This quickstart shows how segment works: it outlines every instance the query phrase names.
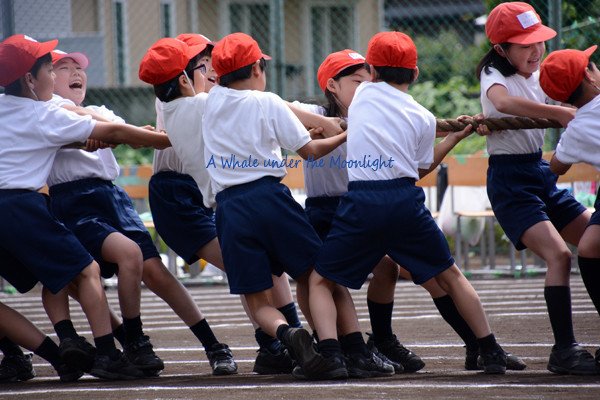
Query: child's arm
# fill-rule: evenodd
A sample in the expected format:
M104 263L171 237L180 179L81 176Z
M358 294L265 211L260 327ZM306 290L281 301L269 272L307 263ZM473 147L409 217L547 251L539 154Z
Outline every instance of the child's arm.
M306 128L310 129L319 127L323 128L322 136L327 137L331 137L339 134L344 130L340 127L341 119L339 118L327 117L308 111L296 106L290 102L286 102L287 105Z
M126 144L133 147L138 146L152 147L158 149L163 149L171 146L170 142L167 135L162 133L158 133L150 130L137 127L129 124L100 122L100 121L95 124L89 139L94 139L113 144Z
M560 161L558 159L556 156L556 153L554 153L550 162L550 169L554 174L558 175L562 175L566 173L570 168L573 164L567 164Z
M499 84L495 84L488 89L487 96L496 109L501 113L532 118L543 118L555 120L565 127L574 118L576 109L557 105L551 105L539 103L522 97L509 95L507 88Z
M305 160L310 157L313 159L318 159L329 153L340 145L345 142L348 134L344 130L344 132L332 137L322 139L312 140L296 151ZM317 128L315 131L321 130L321 128Z
M448 153L463 139L469 136L472 132L472 125L468 125L461 131L455 132L451 132L434 147L434 159L432 163L428 169L419 169L419 178L421 179L427 175L437 167Z

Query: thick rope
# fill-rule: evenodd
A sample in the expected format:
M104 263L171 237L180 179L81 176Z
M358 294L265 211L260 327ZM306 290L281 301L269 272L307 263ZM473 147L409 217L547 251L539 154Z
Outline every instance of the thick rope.
M487 127L492 131L502 130L523 129L561 128L563 126L556 121L547 119L537 118L515 117L504 117L502 118L488 118L476 121L475 119L471 118L464 121L459 121L455 119L437 119L436 121L437 125L436 130L440 132L451 132L463 130L467 125L472 125L475 130L481 124L488 126Z

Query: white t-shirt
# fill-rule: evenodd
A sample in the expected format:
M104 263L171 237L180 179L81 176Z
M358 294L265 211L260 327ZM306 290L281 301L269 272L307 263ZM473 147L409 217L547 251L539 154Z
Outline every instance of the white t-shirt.
M105 180L112 181L118 177L120 169L118 164L110 148L106 148L90 152L84 150L74 149L60 149L57 153L47 181L48 186L52 186L58 184L88 178L97 178ZM126 123L123 119L117 116L110 110L103 106L88 106L87 108L99 114L112 122L119 123ZM65 99L55 94L50 102L60 107L66 104L76 106L71 100Z
M84 142L89 138L96 123L89 116L83 117L49 103L10 95L0 95L0 189L22 189L37 190L44 186L51 169L56 153L60 147L75 142Z
M405 177L419 179L418 169L427 169L433 161L433 149L436 130L436 121L432 113L418 103L409 95L384 82L363 82L357 89L352 103L349 108L347 151L349 181L388 180Z
M582 162L589 164L600 170L600 95L589 102L577 110L575 118L571 121L566 129L562 134L555 153L558 160L566 164L572 164Z
M487 92L493 85L498 84L506 87L509 95L521 97L544 104L546 101L547 97L539 85L539 70L527 78L517 74L505 78L496 68L489 68L490 74L486 74L484 69L481 74L481 96L480 96L484 117L511 117L512 115L502 113L496 110L494 106L487 96ZM487 136L487 150L490 155L513 154L527 154L534 153L540 150L543 146L545 129L527 129L525 130L510 130L493 132L491 135Z
M173 148L183 165L183 170L194 178L202 194L205 207L213 207L215 202L209 175L207 171L204 153L204 141L202 131L202 118L208 94L200 93L192 97L182 97L163 104L163 115L165 127Z
M172 171L185 174L183 164L177 155L173 147L169 147L162 150L156 149L154 150L153 163L153 172L156 173L164 171ZM156 131L165 130L162 107L163 103L157 98L155 101L155 108L157 117L156 122Z
M209 93L203 120L203 128L205 143L205 157L206 165L214 185L215 194L228 187L255 181L266 176L284 177L286 173L286 167L282 163L281 147L295 152L311 140L308 132L282 99L274 93L251 90L238 90L215 86Z
M346 160L346 143L343 143L321 159L322 163L318 161L310 163L305 160L302 161L306 193L307 197L327 197L340 196L347 192L348 186L348 171L344 168L331 167L330 163L335 163L337 159ZM317 114L324 115L325 111L324 107L318 105L302 103L295 101L294 105L307 111Z

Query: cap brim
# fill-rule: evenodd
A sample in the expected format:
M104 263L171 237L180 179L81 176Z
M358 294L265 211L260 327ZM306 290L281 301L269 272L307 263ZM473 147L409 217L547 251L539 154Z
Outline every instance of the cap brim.
M263 53L262 54L262 58L264 58L266 60L272 60L272 56L271 58L270 56Z
M530 32L526 32L522 34L514 36L506 41L510 43L526 45L535 43L544 42L553 38L557 35L556 31L544 25L540 25L539 28L534 31Z
M75 53L60 54L56 55L56 53L52 53L53 55L53 64L54 64L61 60L65 58L70 58L74 60L82 69L86 69L89 65L89 61L87 57L83 53L77 52L73 52Z
M588 60L591 56L596 50L598 46L596 45L594 45L583 51L584 53L588 58Z
M207 48L209 44L208 43L204 43L202 44L192 45L188 45L189 47L187 53L190 59L191 59L199 54Z

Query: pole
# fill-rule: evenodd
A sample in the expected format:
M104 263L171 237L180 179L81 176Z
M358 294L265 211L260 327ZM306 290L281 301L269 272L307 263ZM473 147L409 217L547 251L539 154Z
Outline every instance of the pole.
M1 21L2 25L1 34L3 39L12 35L15 33L14 14L14 0L0 0L0 4L2 19Z

